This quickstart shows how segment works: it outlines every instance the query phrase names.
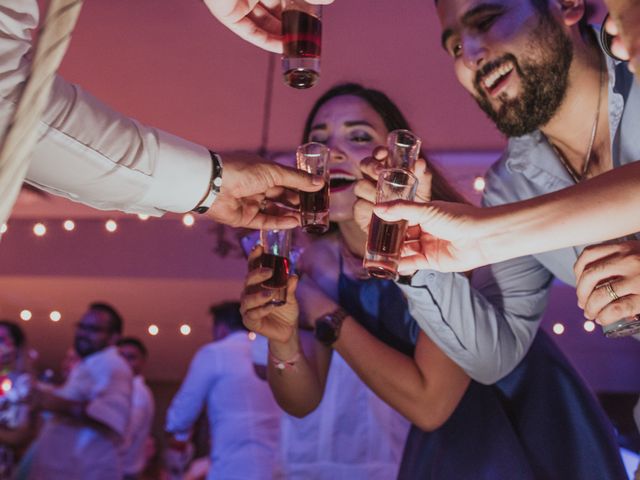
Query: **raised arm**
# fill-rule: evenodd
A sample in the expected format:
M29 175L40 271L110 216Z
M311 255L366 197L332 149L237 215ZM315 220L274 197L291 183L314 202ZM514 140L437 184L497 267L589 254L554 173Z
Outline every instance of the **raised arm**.
M347 316L340 327L338 340L332 345L366 385L383 400L417 426L424 430L433 430L442 425L456 408L469 383L469 377L452 361L423 333L419 332L414 357L409 356L397 350L378 339L364 328L352 316ZM320 287L311 280L307 280L299 286L298 296L301 307L311 322L326 313L337 310L338 305L322 291Z
M57 77L54 82L50 97L40 122L40 137L31 154L26 181L46 191L101 209L160 215L166 212L187 212L200 205L208 198L216 172L211 153L205 148L152 127L146 126L113 110L77 86ZM225 224L255 228L290 228L299 224L294 214L271 216L265 215L260 209L262 200L283 194L284 188L314 190L321 188L322 180L315 184L311 177L301 172L265 162L258 157L246 158L231 154L223 155L220 191L208 212L210 218ZM0 11L0 138L5 133L29 73L33 29L38 25L39 13L37 0L7 0Z
M241 310L245 327L266 337L269 342L269 353L267 377L277 403L288 413L298 417L303 417L315 409L322 399L330 360L330 351L316 344L315 340L298 328L299 310L296 295L298 278L294 276L290 278L287 287L287 303L279 307L269 303L272 291L260 287L261 283L271 277L273 270L260 266L259 259L262 254L262 247L258 246L249 254L249 267L241 302Z
M634 162L565 189L524 201L493 207L483 208L436 201L427 204L407 203L376 207L377 214L388 220L407 219L410 223L419 225L422 232L419 243L415 241L401 263L403 270L412 271L419 269L433 269L441 271L466 271L476 267L517 257L566 247L600 242L640 231L640 187L640 162Z

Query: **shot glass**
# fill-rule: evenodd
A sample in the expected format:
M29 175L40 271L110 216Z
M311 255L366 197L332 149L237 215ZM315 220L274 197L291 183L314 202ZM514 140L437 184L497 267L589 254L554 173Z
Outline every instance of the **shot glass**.
M398 279L397 265L406 231L407 221L388 222L381 219L373 213L369 228L369 232L363 265L371 277L382 279ZM382 171L378 179L376 191L376 204L379 204L396 200L414 200L418 183L417 178L407 170L396 168Z
M386 164L386 168L399 168L407 170L411 170L419 156L421 145L421 139L409 130L399 129L389 133L387 139L387 146L389 153Z
M324 186L319 191L313 192L306 192L300 191L300 203L301 227L306 233L317 234L321 234L327 231L329 227L329 169L328 165L329 157L329 150L325 145L315 142L311 142L298 146L296 153L296 160L297 168L313 175L319 176L324 178L325 182Z
M287 295L287 283L290 271L289 258L291 243L291 230L286 230L273 229L260 231L260 242L263 247L263 253L260 258L260 265L273 270L272 276L268 279L262 282L261 286L265 289L272 290L274 294L269 303L277 305L282 305L286 303Z
M281 0L282 12L282 24L283 50L282 65L285 83L294 88L303 89L312 87L319 80L320 70L320 64L322 29L322 7L318 5L312 5L303 0Z
M623 319L608 325L603 326L602 329L605 336L609 338L620 338L628 336L635 335L640 333L640 315L635 315L635 316Z

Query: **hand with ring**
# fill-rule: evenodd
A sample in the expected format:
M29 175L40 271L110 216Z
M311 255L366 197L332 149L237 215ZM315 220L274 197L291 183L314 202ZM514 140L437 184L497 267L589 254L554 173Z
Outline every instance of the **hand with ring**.
M640 312L640 241L633 240L623 242L607 243L586 247L574 266L577 281L576 288L578 299L578 305L584 310L585 318L593 320L602 325L608 325L623 319L633 317Z

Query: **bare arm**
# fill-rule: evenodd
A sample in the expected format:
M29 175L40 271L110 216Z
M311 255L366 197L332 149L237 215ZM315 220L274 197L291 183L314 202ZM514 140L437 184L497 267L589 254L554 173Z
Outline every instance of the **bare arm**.
M294 349L270 340L270 354L279 359L285 359L294 358L287 352L300 351L300 356L293 366L287 366L283 369L278 369L274 361L270 359L267 374L268 381L277 402L286 412L297 417L304 417L313 411L319 404L323 397L331 356L330 350L317 343L310 332L300 330L295 334L297 345Z
M402 270L431 269L442 271L466 271L476 267L530 254L577 245L596 243L640 231L640 217L636 214L640 209L640 162L635 162L600 175L572 187L524 201L495 207L483 208L435 201L426 205L415 203L397 203L392 206L375 207L377 213L387 220L405 219L420 226L422 232L419 242L414 242L401 263Z
M414 356L410 357L388 346L374 337L352 318L348 317L343 324L339 340L335 344L336 349L359 376L378 396L422 430L431 431L440 427L450 416L456 408L469 384L470 380L463 370L445 355L424 333L420 332Z
M320 402L323 396L330 357L330 351L319 346L311 336L298 328L299 310L295 294L298 282L297 277L290 277L287 288L287 304L277 307L268 303L270 294L274 291L261 288L260 284L272 275L272 270L260 266L258 260L262 253L262 247L258 246L249 255L249 271L245 280L245 288L242 295L241 310L245 326L251 330L266 337L269 341L269 355L267 373L267 378L277 403L289 414L302 417L314 410ZM276 363L280 363L282 368L277 368Z

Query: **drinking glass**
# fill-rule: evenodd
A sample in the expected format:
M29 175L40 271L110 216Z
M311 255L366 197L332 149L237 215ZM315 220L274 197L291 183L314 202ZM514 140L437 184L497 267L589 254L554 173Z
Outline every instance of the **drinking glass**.
M407 170L412 170L414 165L420 154L421 143L421 139L408 130L402 129L398 129L389 133L387 139L387 146L389 153L386 164L386 168L399 168Z
M408 221L404 220L393 222L388 222L381 219L374 213L369 226L369 232L363 266L372 277L382 279L398 279L397 265L406 231ZM413 201L417 190L418 180L410 171L398 168L383 170L378 179L376 191L376 204L379 204L396 200L406 200Z
M318 5L312 5L303 0L281 0L282 12L282 24L283 50L282 65L285 83L294 88L303 89L312 87L318 80L320 73L320 67L322 20L322 7Z
M298 147L296 153L296 160L297 168L310 174L324 178L325 182L324 186L319 191L313 192L308 192L300 191L300 205L301 225L303 230L308 233L315 234L321 234L327 231L329 227L329 170L328 166L329 156L329 150L325 145L315 142L309 142Z
M273 270L272 276L268 279L262 282L261 286L265 289L274 290L274 294L269 303L277 305L282 305L286 303L287 293L287 283L290 271L289 258L291 243L291 230L272 229L270 230L261 230L260 235L260 242L263 247L263 252L260 258L260 265Z

